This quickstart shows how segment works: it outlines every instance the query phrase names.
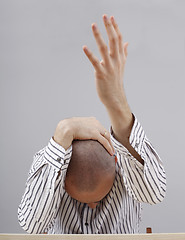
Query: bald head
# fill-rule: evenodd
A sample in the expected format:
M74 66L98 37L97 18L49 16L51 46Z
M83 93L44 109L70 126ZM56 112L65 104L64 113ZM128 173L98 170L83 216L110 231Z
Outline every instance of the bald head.
M72 145L73 149L72 156L68 168L65 181L66 191L70 193L75 193L83 195L83 193L90 193L94 192L94 193L98 192L101 188L108 193L113 183L115 176L115 160L99 142L94 140L75 140Z

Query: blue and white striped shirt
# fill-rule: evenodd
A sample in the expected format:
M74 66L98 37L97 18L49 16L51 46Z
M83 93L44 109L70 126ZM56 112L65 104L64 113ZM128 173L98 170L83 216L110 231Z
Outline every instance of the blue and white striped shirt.
M130 143L144 161L144 166L130 154L128 150L111 135L111 139L117 155L116 173L116 177L111 190L105 198L101 200L95 209L91 209L87 204L79 202L68 195L64 188L65 176L72 153L72 145L66 150L51 138L47 146L35 154L33 163L29 172L25 191L18 209L18 219L22 228L29 233L37 234L46 232L49 234L118 234L139 233L139 225L141 218L141 206L142 202L153 204L161 202L164 198L166 190L166 178L164 169L161 161L153 146L147 138L141 125L136 118L129 138Z

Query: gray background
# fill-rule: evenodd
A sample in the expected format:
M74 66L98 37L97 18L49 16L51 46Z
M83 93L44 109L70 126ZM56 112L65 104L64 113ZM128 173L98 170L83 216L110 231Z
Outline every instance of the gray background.
M57 123L63 118L75 116L95 116L105 127L109 128L110 122L104 107L98 99L95 87L93 67L82 50L82 46L86 44L100 58L91 27L92 22L97 23L108 44L107 36L102 20L102 14L114 15L119 25L125 41L129 41L128 52L128 57L125 70L124 81L127 97L131 108L143 126L148 137L152 142L164 162L167 178L167 194L165 200L157 206L143 205L143 220L141 226L141 232L145 232L146 226L151 226L154 232L185 232L185 213L184 170L185 166L184 157L185 116L184 111L184 84L185 76L184 72L185 58L185 0L114 0L110 1L100 0L65 0L0 0L0 113L1 118L0 131L1 135L0 142L1 165L0 184L0 232L15 233L24 232L20 227L17 220L17 209L25 188L25 184L34 153L44 147L54 133Z

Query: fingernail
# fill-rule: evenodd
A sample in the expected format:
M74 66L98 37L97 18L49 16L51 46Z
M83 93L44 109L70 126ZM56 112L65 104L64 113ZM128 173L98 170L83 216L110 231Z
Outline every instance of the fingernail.
M93 23L92 26L93 29L96 29L97 27L96 23Z
M112 149L111 153L112 151L112 156L116 156L116 153L114 149Z
M87 52L88 52L88 50L87 46L83 46L83 50Z
M111 16L111 20L115 21L114 16Z
M106 22L108 19L107 15L104 15L103 17Z

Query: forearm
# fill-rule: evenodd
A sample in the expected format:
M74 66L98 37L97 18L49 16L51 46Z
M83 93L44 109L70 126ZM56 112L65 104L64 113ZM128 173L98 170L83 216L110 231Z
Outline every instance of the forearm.
M72 148L70 148L66 151L51 138L47 146L38 152L34 156L34 160L30 169L27 180L25 192L20 203L18 211L18 217L20 224L23 229L29 233L43 233L50 223L52 223L60 205L60 201L58 201L58 197L63 190L63 186L66 173L70 160L72 153ZM59 177L59 172L62 174Z
M26 186L25 193L22 198L21 204L19 205L18 212L18 218L21 226L26 232L31 233L37 234L39 233L43 233L47 227L47 226L51 221L51 215L48 215L49 211L54 214L57 208L56 206L52 204L57 197L59 193L59 189L60 188L56 189L56 181L57 173L51 170L51 166L45 165L42 169L40 173L36 176ZM42 182L45 184L38 184Z
M124 180L124 184L125 188L129 195L131 197L138 201L147 203L154 204L161 202L164 198L166 190L166 178L164 168L159 156L154 148L150 142L147 138L143 129L140 123L139 123L135 117L134 123L129 140L132 145L141 156L145 163L144 166L131 155L126 148L119 143L113 136L112 141L116 150L118 162L117 163Z
M113 109L113 107L106 107L108 114L110 118L113 132L113 136L124 146L125 146L132 155L142 164L144 164L144 162L140 155L139 155L131 145L129 141L130 134L133 126L134 121L134 117L131 111L127 102L126 101L123 103L119 105L121 106L116 105Z

